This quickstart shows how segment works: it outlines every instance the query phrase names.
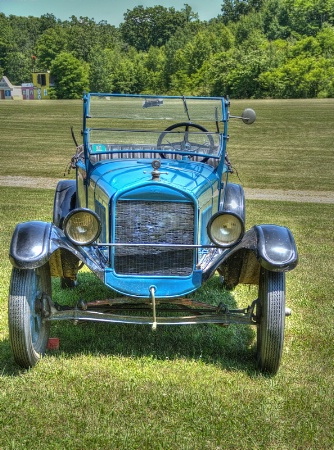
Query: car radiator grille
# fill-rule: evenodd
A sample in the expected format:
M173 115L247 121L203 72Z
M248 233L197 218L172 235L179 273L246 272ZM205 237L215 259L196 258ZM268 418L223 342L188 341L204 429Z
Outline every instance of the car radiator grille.
M159 247L159 244L181 244L192 245L194 241L194 207L192 203L147 201L118 201L116 207L116 243L157 244L157 246L149 247L117 247L114 251L114 266L116 273L136 275L165 275L184 276L192 273L194 261L194 249L182 249L167 247Z

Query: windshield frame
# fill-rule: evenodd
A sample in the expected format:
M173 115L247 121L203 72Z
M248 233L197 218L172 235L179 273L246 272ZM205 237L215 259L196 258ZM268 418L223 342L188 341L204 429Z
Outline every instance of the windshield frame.
M204 162L209 159L224 159L226 148L229 112L228 112L229 100L224 97L163 96L136 94L121 94L89 93L84 96L83 129L83 141L86 160L89 160L92 153L107 154L111 151L115 151L112 142L98 142L92 139L92 135L100 133L112 135L124 133L133 138L133 142L129 142L122 148L117 149L118 155L143 152L146 159L151 154L153 159L158 156L169 158L176 154L175 159L189 159L195 156L197 161ZM180 147L168 148L168 144L161 148L154 142L144 148L145 144L137 144L144 134L153 136L153 132L157 136L162 135L179 140ZM206 139L215 142L214 151L206 152L205 145L199 146L195 152L193 146L182 146L182 141L186 142L185 134L188 139ZM175 109L168 109L170 105L176 106L177 116L171 117L170 113ZM124 105L129 107L125 112L130 115L125 116L124 110L118 105L125 100ZM177 125L186 125L185 131L177 129ZM199 113L203 115L203 119L196 117ZM198 114L193 121L194 111ZM96 146L103 144L98 151ZM165 110L169 114L166 118ZM215 166L220 165L217 160Z

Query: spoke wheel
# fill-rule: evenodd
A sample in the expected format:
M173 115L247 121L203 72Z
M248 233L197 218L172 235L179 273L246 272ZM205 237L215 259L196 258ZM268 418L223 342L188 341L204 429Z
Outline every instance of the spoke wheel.
M262 269L260 274L259 291L259 296L256 314L257 326L257 354L258 366L261 371L274 375L278 370L282 355L284 339L285 317L285 273L281 272L273 272Z
M29 368L34 366L44 354L46 349L50 330L50 323L43 318L42 309L42 299L43 295L47 295L51 296L51 280L49 266L46 265L36 269L22 270L13 267L9 293L8 316L10 342L15 361L23 368Z
M165 147L178 149L182 148L186 149L195 148L199 151L204 150L208 152L209 154L213 152L214 146L214 140L212 136L205 127L198 124L186 122L182 122L171 125L163 131L158 138L157 147L160 151ZM206 142L202 143L198 142L192 142L188 140L188 134L190 127L201 132L206 133ZM181 142L179 141L175 142L168 139L174 130L175 134L180 127L180 133L184 133L184 138ZM166 153L158 153L162 159L166 159ZM210 156L204 158L199 162L207 162ZM190 158L193 155L189 155Z

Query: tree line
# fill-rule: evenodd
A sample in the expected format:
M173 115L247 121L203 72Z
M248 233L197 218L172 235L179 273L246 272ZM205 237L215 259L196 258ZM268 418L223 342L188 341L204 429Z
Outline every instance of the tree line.
M24 17L0 14L0 75L6 75L14 85L31 81L31 71L50 71L54 81L53 98L80 98L83 91L183 95L208 95L213 96L228 95L233 98L295 98L334 97L334 0L223 0L219 16L207 21L200 21L197 13L187 4L178 10L161 6L148 7L138 6L126 12L122 23L118 28L103 21L97 22L87 17L72 17L66 21L59 20L52 13L38 17Z

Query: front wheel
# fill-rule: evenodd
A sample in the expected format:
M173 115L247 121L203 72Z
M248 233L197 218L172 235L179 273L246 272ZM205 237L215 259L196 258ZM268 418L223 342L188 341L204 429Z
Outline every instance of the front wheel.
M9 293L8 316L10 342L15 361L23 368L29 368L34 366L44 354L47 346L50 329L50 322L44 319L43 309L44 311L43 303L46 296L51 296L51 278L48 264L36 269L21 269L13 268L12 273Z
M257 327L257 352L258 368L262 371L273 375L277 373L280 363L282 355L284 338L285 318L285 273L281 272L273 272L262 269L260 275L258 304L256 313Z

